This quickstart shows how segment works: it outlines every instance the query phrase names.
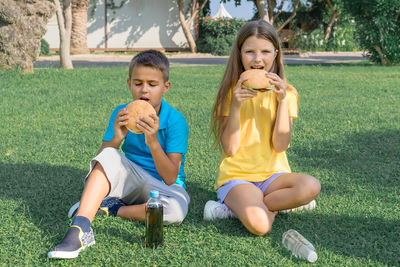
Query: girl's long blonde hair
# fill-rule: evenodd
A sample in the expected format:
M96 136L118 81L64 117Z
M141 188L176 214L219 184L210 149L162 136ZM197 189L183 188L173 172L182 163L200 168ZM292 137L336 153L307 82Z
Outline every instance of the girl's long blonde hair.
M223 112L227 104L226 101L231 88L235 86L240 76L244 69L241 59L241 48L246 39L252 36L270 41L274 46L277 51L277 54L270 71L279 75L282 79L286 81L284 73L283 61L280 42L277 34L273 26L264 20L253 21L248 22L240 29L230 55L224 75L219 88L213 109L211 130L214 135L216 144L220 144L220 139L223 131L223 127L222 123L224 118ZM297 91L292 86L288 86L288 90L293 91L297 96Z

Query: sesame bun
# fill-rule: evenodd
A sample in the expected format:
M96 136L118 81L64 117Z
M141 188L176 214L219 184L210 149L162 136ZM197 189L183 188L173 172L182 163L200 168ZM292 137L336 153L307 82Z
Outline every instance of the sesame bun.
M242 73L240 77L247 77L248 79L243 82L242 85L246 88L253 91L258 91L265 92L265 91L273 89L273 85L270 83L270 79L266 77L266 71L258 69L251 69Z
M142 100L135 100L127 105L126 107L129 116L128 123L126 127L130 132L138 134L144 133L136 126L136 122L141 116L153 119L148 115L151 114L156 114L156 112L152 105L146 101Z

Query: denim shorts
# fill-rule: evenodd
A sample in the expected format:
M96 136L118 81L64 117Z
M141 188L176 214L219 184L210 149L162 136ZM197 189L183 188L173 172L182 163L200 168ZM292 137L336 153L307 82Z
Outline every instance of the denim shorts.
M217 197L219 202L223 204L224 200L231 189L236 186L242 184L252 184L259 188L262 192L266 192L265 191L270 184L277 178L281 175L287 173L285 172L281 172L271 175L270 177L263 181L259 182L250 182L242 180L231 180L225 183L219 188L217 190Z

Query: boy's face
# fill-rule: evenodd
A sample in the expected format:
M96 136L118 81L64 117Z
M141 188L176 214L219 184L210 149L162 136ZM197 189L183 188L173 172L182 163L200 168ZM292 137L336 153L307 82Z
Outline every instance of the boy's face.
M137 99L148 101L155 109L158 115L160 110L161 104L161 100L164 93L168 92L171 85L170 81L164 81L163 74L161 70L154 68L146 66L139 65L135 66L131 75L131 79L128 78L127 82L130 90L132 94L134 100L139 100Z

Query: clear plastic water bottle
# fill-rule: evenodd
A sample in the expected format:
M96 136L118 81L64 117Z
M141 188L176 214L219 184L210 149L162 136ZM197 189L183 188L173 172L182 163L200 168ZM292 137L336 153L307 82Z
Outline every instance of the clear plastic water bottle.
M151 190L150 193L150 198L146 204L146 226L145 243L145 247L155 248L163 244L163 207L162 203L159 198L159 192L156 190Z
M310 262L315 262L317 259L317 255L314 246L306 239L299 233L295 230L291 229L282 234L282 241L283 245L291 251L296 256L302 259L304 259Z

